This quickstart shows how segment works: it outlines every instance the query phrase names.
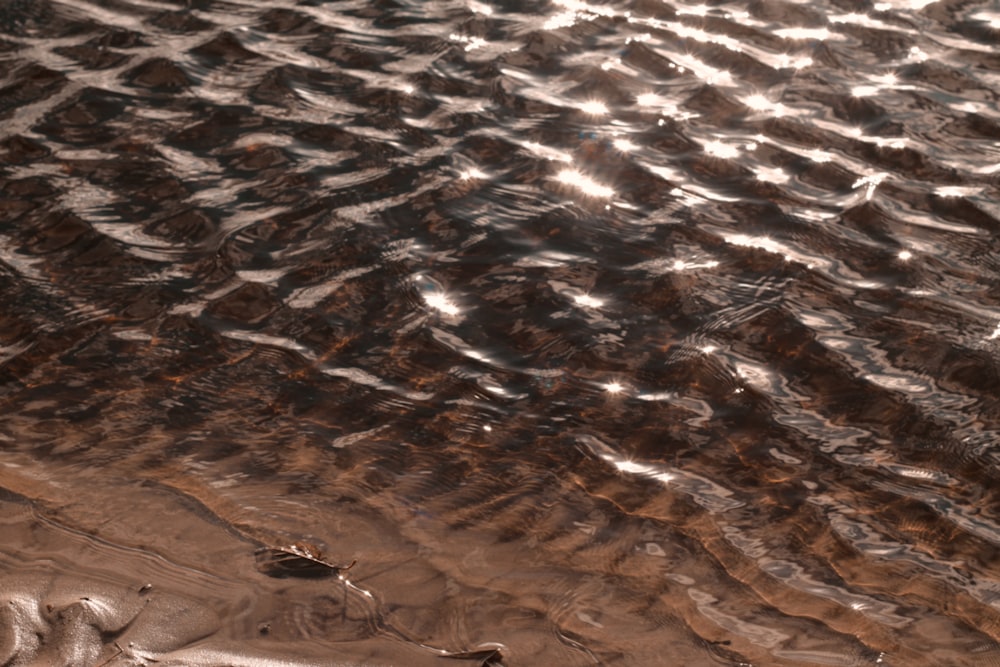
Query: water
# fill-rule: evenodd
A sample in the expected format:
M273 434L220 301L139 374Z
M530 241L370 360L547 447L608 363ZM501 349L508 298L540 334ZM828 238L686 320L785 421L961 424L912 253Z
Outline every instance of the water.
M0 663L7 665L1000 665L1000 498L997 493L1000 416L997 175L1000 170L1000 11L989 2L609 2L85 0L0 0L0 608Z

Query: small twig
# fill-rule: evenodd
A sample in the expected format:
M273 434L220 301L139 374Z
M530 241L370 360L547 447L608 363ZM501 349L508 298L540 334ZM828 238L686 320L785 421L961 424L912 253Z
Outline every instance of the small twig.
M106 660L95 667L105 667L115 660L125 652L123 648L119 644L116 640L113 644L117 650L117 652Z

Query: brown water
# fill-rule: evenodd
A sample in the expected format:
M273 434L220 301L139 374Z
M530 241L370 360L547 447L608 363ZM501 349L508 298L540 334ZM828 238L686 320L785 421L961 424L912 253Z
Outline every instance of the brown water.
M1000 665L1000 258L1000 110L1000 9L985 1L682 2L636 1L0 0L0 665Z

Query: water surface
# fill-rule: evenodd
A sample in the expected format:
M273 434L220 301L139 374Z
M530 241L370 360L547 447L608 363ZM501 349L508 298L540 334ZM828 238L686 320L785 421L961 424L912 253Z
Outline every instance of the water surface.
M685 2L635 1L0 0L0 665L99 665L989 665L1000 664L1000 452L1000 287L998 177L1000 170L1000 12L989 2Z

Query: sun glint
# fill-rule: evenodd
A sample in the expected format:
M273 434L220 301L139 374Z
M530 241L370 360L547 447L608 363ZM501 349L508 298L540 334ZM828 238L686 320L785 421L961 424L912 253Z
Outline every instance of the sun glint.
M556 177L560 182L579 188L584 194L594 197L605 198L613 197L615 193L612 188L602 185L577 170L568 169L560 172Z
M581 105L581 110L589 114L596 115L608 115L609 110L605 103L598 100L589 100Z

